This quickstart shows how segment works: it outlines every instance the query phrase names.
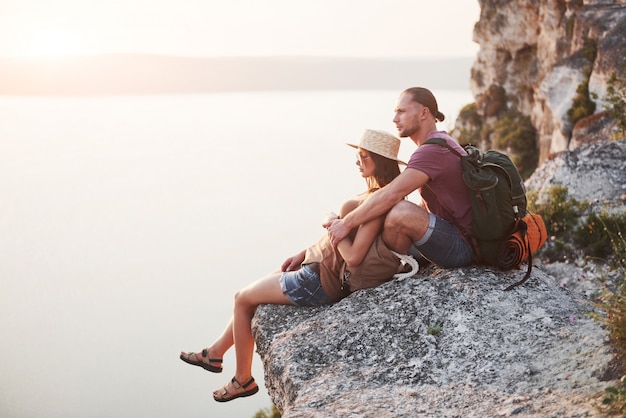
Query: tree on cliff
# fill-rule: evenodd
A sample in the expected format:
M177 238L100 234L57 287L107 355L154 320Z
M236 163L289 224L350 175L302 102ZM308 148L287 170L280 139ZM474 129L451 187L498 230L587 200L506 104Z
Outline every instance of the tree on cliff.
M626 133L626 59L624 59L618 69L612 72L611 76L607 84L607 100L611 106L607 109L610 115L617 123L621 137Z

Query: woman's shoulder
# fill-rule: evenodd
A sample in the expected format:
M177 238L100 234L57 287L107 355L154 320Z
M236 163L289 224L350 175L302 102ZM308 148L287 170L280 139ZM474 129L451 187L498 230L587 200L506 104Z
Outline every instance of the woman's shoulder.
M352 211L362 204L366 200L369 195L368 191L358 195L344 202L341 207L340 212L340 217L344 217L348 213Z

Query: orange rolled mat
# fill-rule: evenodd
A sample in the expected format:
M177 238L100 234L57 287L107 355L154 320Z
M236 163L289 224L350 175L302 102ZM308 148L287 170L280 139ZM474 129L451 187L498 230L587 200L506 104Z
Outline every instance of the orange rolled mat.
M498 266L502 269L507 270L517 267L544 244L547 238L547 232L544 221L540 215L528 213L520 222L521 227L506 241L502 249L498 255L497 262Z

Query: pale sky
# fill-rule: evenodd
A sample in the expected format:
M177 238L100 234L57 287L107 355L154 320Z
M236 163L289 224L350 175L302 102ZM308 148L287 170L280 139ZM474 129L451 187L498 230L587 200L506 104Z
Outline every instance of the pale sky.
M212 0L0 0L0 57L44 58L71 55L93 55L115 53L143 53L185 56L267 56L278 55L409 58L418 57L475 56L479 46L472 42L472 31L480 12L477 0Z

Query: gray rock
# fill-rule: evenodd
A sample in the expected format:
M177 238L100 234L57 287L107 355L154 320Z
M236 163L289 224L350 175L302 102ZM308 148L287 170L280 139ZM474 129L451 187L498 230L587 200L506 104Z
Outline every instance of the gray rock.
M541 193L548 190L552 186L562 186L567 188L570 196L580 201L597 202L611 206L624 212L624 196L626 192L626 140L620 141L603 141L598 143L581 146L572 151L562 153L547 161L536 170L526 184L528 190L535 190Z
M610 384L601 380L612 357L602 324L588 317L593 307L536 267L527 283L507 293L502 289L522 277L523 271L499 272L481 266L447 270L429 267L413 278L392 281L377 288L360 291L334 305L318 308L266 305L260 306L253 322L257 350L264 363L266 384L271 397L285 417L389 417L448 416L452 417L517 416L532 417L593 416L598 413L589 399Z

